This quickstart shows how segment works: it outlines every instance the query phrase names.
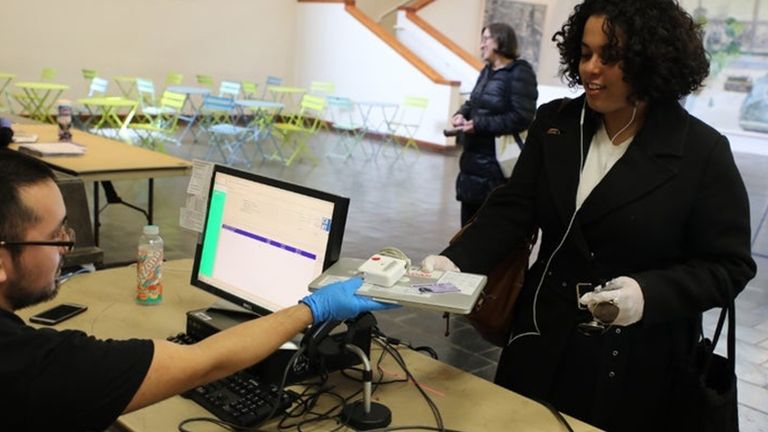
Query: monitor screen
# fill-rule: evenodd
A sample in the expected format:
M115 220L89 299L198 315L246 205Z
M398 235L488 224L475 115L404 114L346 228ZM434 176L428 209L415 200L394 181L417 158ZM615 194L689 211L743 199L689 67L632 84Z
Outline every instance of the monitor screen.
M217 165L213 171L202 240L196 251L191 284L259 314L269 313L295 304L308 293L308 284L339 258L349 203L348 199L289 183Z

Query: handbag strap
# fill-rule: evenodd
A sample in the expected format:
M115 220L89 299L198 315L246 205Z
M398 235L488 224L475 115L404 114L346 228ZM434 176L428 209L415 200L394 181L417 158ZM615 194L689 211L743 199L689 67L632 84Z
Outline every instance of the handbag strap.
M735 334L736 330L735 319L735 302L734 297L731 297L729 303L726 307L722 308L711 344L707 353L703 369L704 375L708 372L714 353L715 348L717 344L723 328L726 316L728 320L727 351L727 365L728 369L731 373L735 373ZM729 288L731 287L730 279L722 272L718 272L720 280ZM730 289L726 290L730 293Z

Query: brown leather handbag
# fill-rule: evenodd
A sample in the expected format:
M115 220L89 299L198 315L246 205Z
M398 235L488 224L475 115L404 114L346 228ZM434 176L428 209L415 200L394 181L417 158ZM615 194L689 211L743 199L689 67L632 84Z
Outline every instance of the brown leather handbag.
M486 341L498 346L503 347L507 345L511 333L513 318L513 308L523 286L525 272L528 268L529 258L531 250L536 241L538 230L536 230L528 244L513 251L489 272L486 284L472 311L466 316L470 323ZM457 241L472 221L464 227L452 238L450 243Z

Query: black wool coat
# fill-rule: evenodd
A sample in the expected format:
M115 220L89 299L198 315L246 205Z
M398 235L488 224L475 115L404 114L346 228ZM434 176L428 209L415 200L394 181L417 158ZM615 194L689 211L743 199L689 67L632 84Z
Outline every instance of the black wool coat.
M501 356L495 382L520 393L552 402L558 409L608 430L672 430L686 420L676 416L676 386L681 368L687 364L699 335L702 311L727 305L755 274L756 267L750 252L750 218L747 194L726 138L688 113L674 101L651 103L643 126L623 156L592 191L574 217L575 199L580 170L580 110L587 111L583 129L584 157L601 118L584 104L584 96L570 101L555 101L541 107L528 134L528 139L509 182L491 195L475 221L455 243L442 252L464 271L486 273L516 245L521 245L535 226L542 230L539 256L527 273L524 286L515 308L513 336ZM610 328L602 335L584 336L577 329L578 323L588 320L591 315L577 307L577 283L598 283L620 276L630 276L640 283L645 301L642 320L634 325ZM558 249L573 216L573 226Z
M534 117L538 93L536 77L531 65L526 60L516 60L494 71L491 66L486 66L481 72L469 100L463 104L457 112L474 123L475 133L459 135L459 140L463 147L463 152L460 159L460 171L456 186L457 200L473 204L480 204L485 200L492 189L502 184L505 180L496 159L494 141L496 136L509 134L526 130Z

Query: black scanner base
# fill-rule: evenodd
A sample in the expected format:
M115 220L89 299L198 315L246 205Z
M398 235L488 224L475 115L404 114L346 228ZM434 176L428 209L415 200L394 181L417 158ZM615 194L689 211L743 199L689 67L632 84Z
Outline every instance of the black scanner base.
M257 317L256 315L244 310L242 312L211 307L187 312L187 324L186 333L195 340L200 340L233 326ZM354 353L344 350L336 354L323 356L319 359L311 359L304 354L298 358L291 368L287 376L286 385L304 381L320 375L355 366L361 363L360 358ZM251 375L258 378L261 382L269 384L280 384L287 365L294 354L296 349L280 349L259 363L246 370ZM351 340L352 344L357 346L370 357L371 332L368 328L367 331L356 331ZM347 337L346 327L342 325L328 337L341 344ZM295 341L295 346L298 350L302 334Z

